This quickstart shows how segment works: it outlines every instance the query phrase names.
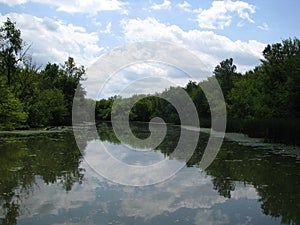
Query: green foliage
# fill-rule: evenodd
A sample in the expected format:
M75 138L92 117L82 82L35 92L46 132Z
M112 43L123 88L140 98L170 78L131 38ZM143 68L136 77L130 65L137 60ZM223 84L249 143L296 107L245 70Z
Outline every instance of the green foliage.
M96 102L96 107L95 109L96 113L95 118L96 116L96 120L105 121L110 121L111 119L111 111L114 100L117 97L110 97L110 98L106 100L107 99L101 99L101 100Z
M83 66L77 66L73 58L69 57L62 65L48 63L43 70L33 64L30 57L23 53L24 43L21 37L21 32L16 28L16 24L9 19L0 28L0 46L1 106L0 110L1 120L0 129L13 129L26 125L32 127L55 125L71 125L73 101L79 101L82 106L92 111L95 101L84 100L85 92L80 82L84 79L85 70ZM216 66L213 72L222 89L230 119L248 119L300 118L300 39L294 38L270 45L267 45L263 52L264 59L260 65L242 75L236 72L237 67L233 64L233 58L225 59ZM112 105L118 100L115 108L116 112L130 111L129 115L131 121L149 121L155 117L160 117L169 123L181 124L176 108L163 98L172 99L182 97L176 94L180 87L171 87L167 90L154 96L136 95L125 99L113 97L96 101L96 120L111 120ZM213 97L215 90L212 79L209 78L198 83L191 81L183 88L191 98L197 110L200 119L210 120L211 112L218 114L224 106ZM211 92L206 97L203 91L203 87L210 87ZM91 118L88 114L83 115L89 122ZM132 103L134 103L131 110L126 106Z
M30 56L26 55L26 51L23 52L24 43L21 37L21 32L17 29L15 24L8 18L0 28L0 60L1 98L0 102L1 106L0 111L0 129L12 129L19 128L21 124L24 127L34 127L64 125L70 125L72 116L72 105L76 90L78 89L77 96L83 98L85 93L80 83L84 78L85 70L83 66L77 66L73 58L69 57L67 61L61 66L54 64L48 63L44 69L40 70L40 68L33 63Z
M65 118L67 114L67 110L65 101L64 96L61 90L57 89L47 89L45 90L40 92L37 98L32 104L29 109L30 115L29 121L28 121L31 126L36 127L41 126L45 126L49 125L54 126L64 124Z
M63 121L56 121L55 124L66 124L71 125L72 112L73 98L74 100L76 90L78 89L77 96L75 97L83 97L85 93L80 83L80 81L84 80L83 75L84 77L85 71L84 66L77 67L73 58L69 57L62 67L60 67L56 64L48 63L44 70L41 73L41 89L56 89L61 91L64 97L64 106L67 110L60 110L65 113ZM61 114L59 118L63 117Z
M269 45L264 49L263 54L265 58L260 66L259 66L252 71L248 72L240 78L233 82L233 87L229 94L230 104L230 114L232 117L247 118L295 118L299 117L300 107L299 101L300 93L300 41L295 38L294 40L288 39L280 43Z
M134 105L131 111L131 120L142 121L150 121L152 110L152 103L149 98L143 98L143 99L134 104Z
M199 84L195 84L197 83L195 82L190 81L187 85L185 89L189 95L192 99L194 103L197 110L198 114L200 118L210 118L210 111L208 102L204 93ZM192 88L189 87L193 86L192 87ZM204 83L203 81L202 84Z
M0 130L3 129L8 129L8 130L17 128L26 120L27 116L27 115L23 110L23 106L19 99L15 98L14 96L8 87L4 83L2 79L0 79Z
M300 40L296 38L284 40L282 42L266 46L263 52L264 58L261 64L252 70L242 74L236 72L237 67L234 64L232 58L223 60L220 64L216 66L213 72L214 76L218 81L223 93L230 123L227 130L242 131L252 135L251 129L246 128L254 121L261 120L264 125L262 129L257 134L264 137L268 140L283 140L278 137L283 135L282 132L278 135L273 132L274 126L270 123L265 121L279 120L294 121L300 116ZM125 105L139 98L132 108L130 114L130 119L134 121L143 121L147 122L154 117L161 117L167 122L176 124L180 124L180 119L174 107L161 97L176 98L176 88L172 87L162 93L152 96L134 96L118 101L119 106L115 108L121 112L130 110ZM184 88L193 101L198 113L202 127L204 122L204 126L210 126L210 118L212 112L221 117L223 116L219 114L224 104L220 104L219 99L214 98L216 88L213 83L211 77L198 83L191 81ZM97 102L96 112L98 120L110 120L111 107L114 101L113 99L106 100L104 99ZM298 144L298 138L294 135L288 143ZM203 88L209 89L207 96L203 93ZM288 130L280 123L281 130ZM232 121L238 120L245 120L237 123Z
M228 103L228 95L233 86L234 81L237 79L240 74L236 73L236 67L233 63L233 59L231 58L229 59L227 59L221 62L220 65L217 65L214 70L214 74L216 78L218 81L223 93L225 99Z
M81 183L84 175L84 169L79 166L82 160L82 155L77 146L71 130L68 132L38 133L26 135L25 131L18 134L1 133L0 152L0 168L1 174L0 197L0 206L2 207L0 224L18 224L18 216L23 213L24 209L27 210L21 203L32 194L32 188L39 187L35 180L37 176L46 184L52 184L66 191L72 190L74 183Z
M6 78L7 85L10 86L12 82L13 77L13 73L15 72L17 68L17 64L21 59L21 53L23 46L23 41L21 38L21 34L20 30L15 27L16 24L12 22L8 17L7 19L4 23L0 28L0 74L5 76Z

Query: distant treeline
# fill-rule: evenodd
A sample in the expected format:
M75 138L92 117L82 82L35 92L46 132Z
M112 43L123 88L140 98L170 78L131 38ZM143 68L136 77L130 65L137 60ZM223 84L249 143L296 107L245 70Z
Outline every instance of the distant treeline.
M78 85L80 90L80 82L83 78L85 71L84 67L76 65L73 58L69 57L63 65L48 63L44 69L40 70L39 66L33 63L31 58L27 53L29 46L22 40L20 30L16 29L15 24L9 18L0 28L0 129L10 129L48 126L67 125L71 125L72 104L75 92ZM84 96L84 92L82 88L82 96Z
M227 59L216 66L213 72L214 76L218 81L223 92L227 108L229 119L251 119L300 118L300 42L298 38L285 40L281 43L269 45L264 49L263 54L264 58L261 64L252 70L243 74L236 72L236 67L233 63L233 58ZM134 121L147 121L156 116L160 116L168 122L176 123L180 122L175 108L169 103L160 97L174 94L174 90L181 87L171 87L171 88L159 94L153 95L144 95L144 98L137 102L132 109L130 119ZM193 101L198 112L199 118L210 118L210 109L206 98L200 86L210 81L211 77L206 80L199 83L190 81L184 88ZM115 96L108 99L103 99L96 102L96 118L99 120L110 120L111 108L115 99L120 97ZM124 104L133 101L141 96L136 95L129 98L123 98Z
M237 72L232 58L226 59L216 66L213 72L213 78L217 79L223 92L226 104L228 121L227 130L245 132L252 135L257 134L275 139L287 135L300 133L300 40L296 38L290 38L279 43L268 45L264 48L262 63L253 69L242 74ZM14 129L47 126L70 125L72 118L72 106L75 93L77 87L81 88L77 100L83 99L85 93L80 83L84 78L85 70L83 66L77 66L70 56L63 65L49 63L42 70L32 62L31 57L27 55L28 45L22 40L20 30L16 29L15 23L8 19L0 28L0 129ZM117 110L138 99L130 112L130 120L147 122L156 117L160 117L169 123L180 124L180 119L174 106L161 97L169 99L176 96L177 90L182 87L171 87L161 93L153 95L135 95L129 98L123 98L116 96L96 101L95 117L97 121L110 121L113 103L118 100ZM210 83L212 76L207 79L198 83L191 81L183 88L192 99L197 110L201 125L209 128L211 111L206 96L200 87ZM290 142L300 144L300 137L294 135ZM90 109L95 102L89 99L85 101Z
M252 136L259 136L274 141L286 142L290 144L300 144L300 49L300 42L298 38L282 40L282 43L278 43L266 46L263 52L264 59L261 60L261 64L253 69L242 74L237 72L232 58L226 59L216 66L213 72L213 77L218 80L224 96L228 115L227 131L236 131L248 133ZM143 95L144 98L135 103L130 113L130 120L135 121L149 121L154 117L158 116L171 123L180 124L180 119L174 107L168 102L160 97L173 95L179 87L171 87L171 88L159 94L154 95ZM208 102L200 86L208 84L212 78L207 79L198 83L190 81L184 88L193 101L197 110L200 120L201 125L209 127L211 114ZM118 105L127 104L141 97L140 95L136 95L129 98L121 99L117 96L101 100L96 102L96 120L110 120L113 102L118 98ZM289 140L282 140L289 137Z

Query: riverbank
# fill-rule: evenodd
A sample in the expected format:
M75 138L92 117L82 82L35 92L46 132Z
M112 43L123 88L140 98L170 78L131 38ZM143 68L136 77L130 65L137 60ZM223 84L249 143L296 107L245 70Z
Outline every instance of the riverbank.
M231 132L226 132L225 135L223 133L215 131L212 131L211 128L203 128L188 126L181 126L185 129L190 130L199 131L203 133L209 134L213 136L224 136L225 139L238 143L239 145L248 146L253 148L257 148L269 150L272 150L273 153L288 156L295 157L300 160L300 146L296 146L288 145L280 143L269 143L264 140L264 138L257 138L249 137L247 134Z
M27 135L31 135L43 133L50 133L61 132L65 131L72 130L72 126L57 126L59 127L54 127L36 128L29 129L15 130L0 130L0 134L12 134Z

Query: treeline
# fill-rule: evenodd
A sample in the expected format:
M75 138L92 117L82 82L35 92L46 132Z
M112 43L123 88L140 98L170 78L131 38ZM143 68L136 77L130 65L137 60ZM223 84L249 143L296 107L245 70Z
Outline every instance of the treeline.
M237 68L234 64L232 58L226 59L216 66L213 72L213 77L218 80L224 96L228 115L227 131L238 131L245 132L253 136L263 136L267 137L274 136L275 139L285 136L293 136L292 144L300 144L300 136L294 133L300 133L299 127L300 122L300 40L296 38L292 39L290 38L279 43L268 45L264 48L261 64L253 69L242 74L237 72ZM118 99L118 105L125 105L138 99L144 97L135 104L130 113L130 120L135 121L148 121L157 116L161 117L167 122L179 124L180 122L177 112L173 106L160 97L173 95L179 87L172 87L162 93L153 96L134 96L120 100L117 96L101 100L96 102L96 120L110 120L111 107L116 99ZM208 84L212 78L197 83L191 80L184 88L194 102L200 119L200 123L204 126L210 126L210 108L201 86Z
M216 66L213 72L213 76L199 83L191 81L183 88L191 98L197 110L201 125L209 128L211 111L206 97L201 88L209 84L213 78L217 79L223 92L226 104L228 121L227 126L227 131L239 131L254 135L258 134L269 137L273 135L277 137L289 136L294 133L299 133L300 121L300 40L296 38L290 38L279 43L268 45L264 48L261 64L244 74L238 73L232 58L226 59ZM85 71L84 66L77 66L71 56L61 65L49 63L42 69L32 62L31 58L27 53L29 46L22 40L20 31L12 20L8 19L0 28L0 129L9 129L65 125L70 125L72 121L72 108L74 95L77 87L81 88L77 99L81 99L86 94L79 83L84 79ZM180 119L174 106L164 99L177 98L180 87L171 87L161 93L153 95L135 95L130 98L123 98L116 96L96 101L96 107L95 116L97 121L110 121L113 103L118 100L115 110L123 110L133 102L136 102L130 112L130 120L147 122L156 117L160 117L169 123L180 124ZM95 102L90 99L84 102L90 109ZM299 134L292 143L300 143ZM273 130L281 130L281 132L272 134ZM216 106L213 110L217 110Z
M80 82L83 78L85 71L84 67L75 65L74 58L70 57L61 66L54 63L48 63L42 71L37 65L33 63L31 58L27 53L29 46L22 40L20 30L16 28L15 23L8 18L0 28L0 129L9 129L24 128L48 126L71 125L71 118L73 98L77 87L80 89ZM82 96L84 96L84 91L81 87Z
M253 119L258 118L262 119L289 118L300 118L300 42L298 38L285 40L281 43L269 45L264 49L263 54L264 58L261 64L252 70L243 74L236 72L237 67L233 63L233 58L227 59L216 66L213 72L213 76L218 80L224 96L227 108L229 118L236 118ZM160 97L174 94L177 87L172 87L162 93L150 96L146 96L135 104L130 115L131 120L147 121L156 116L162 116L168 122L179 123L177 112L172 105ZM210 118L210 112L209 105L203 92L201 86L210 81L211 77L207 80L197 83L191 80L184 88L193 101L197 109L200 118ZM96 118L99 120L110 120L110 116L111 108L115 99L120 97L115 96L108 99L103 99L96 102ZM134 101L142 96L137 95L123 100L124 104Z

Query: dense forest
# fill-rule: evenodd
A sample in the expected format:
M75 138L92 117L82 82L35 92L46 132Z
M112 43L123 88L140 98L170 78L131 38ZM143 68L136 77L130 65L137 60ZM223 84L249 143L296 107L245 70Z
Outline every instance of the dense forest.
M261 64L252 70L243 74L236 72L237 68L234 64L232 58L223 61L214 68L213 75L218 81L222 90L226 104L229 118L260 119L270 119L289 118L293 119L300 118L300 40L296 38L284 40L280 43L269 45L264 49L263 54L264 58ZM171 88L155 96L151 95L145 95L144 98L136 103L133 108L130 115L131 120L147 121L156 116L161 116L168 122L179 123L179 119L174 108L160 97L172 94L177 87L171 87ZM209 118L210 114L209 106L205 96L202 91L201 86L210 81L211 77L206 80L198 83L191 81L183 88L192 99L197 109L200 118ZM120 97L116 96L108 99L103 99L97 102L96 111L98 120L110 120L110 113L111 107L115 99ZM140 96L134 96L123 100L125 105L127 101L133 101Z
M54 63L49 63L42 69L32 61L31 56L27 54L29 47L22 39L20 30L16 28L16 24L9 19L0 27L0 129L12 129L48 126L67 125L71 125L71 118L73 98L77 87L84 78L85 70L83 66L76 66L74 59L70 57L61 66ZM85 94L82 88L82 96Z
M225 99L228 116L227 130L245 132L249 134L255 132L256 136L289 136L293 133L290 143L299 145L299 137L295 134L299 133L300 99L300 40L296 38L290 38L278 43L267 45L263 51L263 58L260 65L242 74L237 72L237 68L232 58L226 59L216 66L212 76L218 80ZM33 62L27 51L29 47L21 38L21 31L16 28L16 24L9 19L0 28L0 106L0 129L14 129L49 126L71 125L72 105L76 88L84 78L85 70L83 66L77 66L73 58L69 57L61 66L50 62L42 69ZM96 110L95 115L97 121L109 121L111 117L112 106L115 100L118 99L117 109L137 99L143 98L135 103L130 113L130 120L147 122L157 116L162 118L169 123L180 124L180 119L175 108L162 97L176 95L176 91L182 87L171 87L161 93L153 95L135 95L129 98L123 98L119 96L114 96L96 101ZM183 88L189 95L195 104L202 126L210 127L210 108L201 86L209 83L212 78L210 77L198 83L191 81ZM85 93L82 87L80 96L84 97Z
M300 118L300 40L296 38L283 40L282 43L278 43L266 46L263 52L264 59L261 60L261 64L253 69L242 74L237 72L237 68L234 64L232 58L226 59L216 66L213 72L213 76L205 80L198 83L191 81L183 88L192 99L196 107L200 120L201 126L210 127L210 108L201 86L207 85L213 77L217 79L222 90L225 99L227 111L227 131L234 131L243 132L255 137L263 137L270 141L274 141L300 145ZM166 122L180 124L180 119L175 109L172 105L161 97L176 95L176 89L181 87L169 87L171 88L160 94L139 96L137 95L123 99L119 96L115 96L108 99L103 99L96 102L96 120L110 120L112 106L114 101L118 99L118 105L114 108L117 110L142 97L142 99L135 103L130 113L130 119L133 121L148 121L157 116L163 118Z

